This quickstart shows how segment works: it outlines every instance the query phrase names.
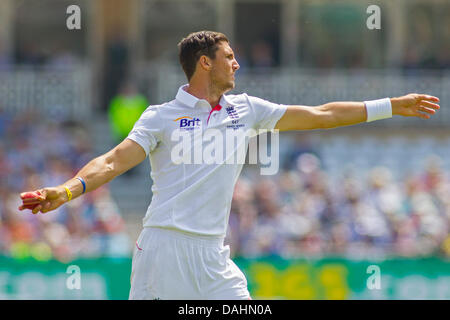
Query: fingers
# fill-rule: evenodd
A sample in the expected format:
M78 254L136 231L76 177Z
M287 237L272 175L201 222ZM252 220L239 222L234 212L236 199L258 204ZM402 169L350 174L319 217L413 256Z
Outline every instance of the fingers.
M34 197L32 198L26 198L22 199L23 204L35 204L39 203L44 200L43 198L39 197Z
M434 96L423 94L418 94L418 98L422 100L426 100L430 101L439 102L440 100L439 98Z
M436 110L434 109L422 106L419 106L418 109L419 111L424 112L430 114L435 114L436 112Z
M38 203L46 198L44 196L38 189L38 191L34 191L26 192L21 193L20 196L24 204L33 204Z
M434 113L436 112L432 109L427 108L423 107L419 107L415 113L415 116L424 119L430 119L431 116L429 115Z
M440 109L440 106L439 105L428 101L422 100L421 102L420 100L420 105L422 106L431 108L436 110Z
M37 205L33 210L32 208L32 213L35 214L36 214L41 210L42 206L43 205Z
M23 202L24 205L30 205L37 204L41 203L42 200L36 199L24 199Z
M430 119L430 116L427 114L419 112L417 112L416 116L421 118L424 119Z
M48 189L43 188L45 189L40 189L36 191L41 194L43 199L43 200L47 199L47 193L48 195L47 190Z
M31 210L35 208L38 204L22 204L19 208L20 211L27 209L30 209Z
M440 105L436 103L440 101L440 99L439 98L434 96L423 94L415 94L415 98L417 99L418 106L417 111L414 115L423 119L430 119L430 115L433 115L437 112L435 111L440 109Z
M18 207L19 211L23 211L23 210L27 209L31 210L33 214L37 214L38 212L45 213L54 209L55 208L51 208L51 202L47 201L48 202L43 202L39 204L22 204L22 205Z
M45 213L48 212L51 206L51 203L49 202L44 202L42 205L41 213Z

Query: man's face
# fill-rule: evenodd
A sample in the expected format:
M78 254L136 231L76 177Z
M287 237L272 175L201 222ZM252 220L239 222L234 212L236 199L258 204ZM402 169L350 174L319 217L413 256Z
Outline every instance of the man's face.
M211 79L214 86L225 92L232 90L235 86L235 73L240 67L235 58L234 53L227 41L221 41L218 45L218 49L216 52L216 57L212 60Z

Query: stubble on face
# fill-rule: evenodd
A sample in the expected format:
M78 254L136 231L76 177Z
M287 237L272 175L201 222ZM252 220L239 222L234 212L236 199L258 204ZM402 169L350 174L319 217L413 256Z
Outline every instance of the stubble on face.
M227 42L221 42L217 51L216 52L216 56L213 62L211 73L211 85L219 91L224 93L234 89L235 85L235 81L234 76L235 72L232 61L234 60L234 55L233 51Z

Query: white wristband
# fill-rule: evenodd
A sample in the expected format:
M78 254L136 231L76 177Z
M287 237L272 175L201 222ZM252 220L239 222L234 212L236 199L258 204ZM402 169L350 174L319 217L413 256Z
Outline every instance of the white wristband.
M370 122L373 121L392 117L392 107L391 103L390 98L385 98L383 99L367 101L364 101L367 113L367 118L366 122Z

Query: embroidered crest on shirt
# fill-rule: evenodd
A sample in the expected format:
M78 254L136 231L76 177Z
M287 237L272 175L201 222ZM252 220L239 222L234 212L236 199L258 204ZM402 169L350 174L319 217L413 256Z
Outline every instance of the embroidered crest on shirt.
M239 119L239 115L238 114L234 108L233 106L227 106L226 109L226 111L228 115L231 119Z
M232 124L231 125L227 125L227 128L230 128L235 130L245 126L244 124L239 124L239 115L233 106L227 106L226 109L226 111L228 115L232 120Z

